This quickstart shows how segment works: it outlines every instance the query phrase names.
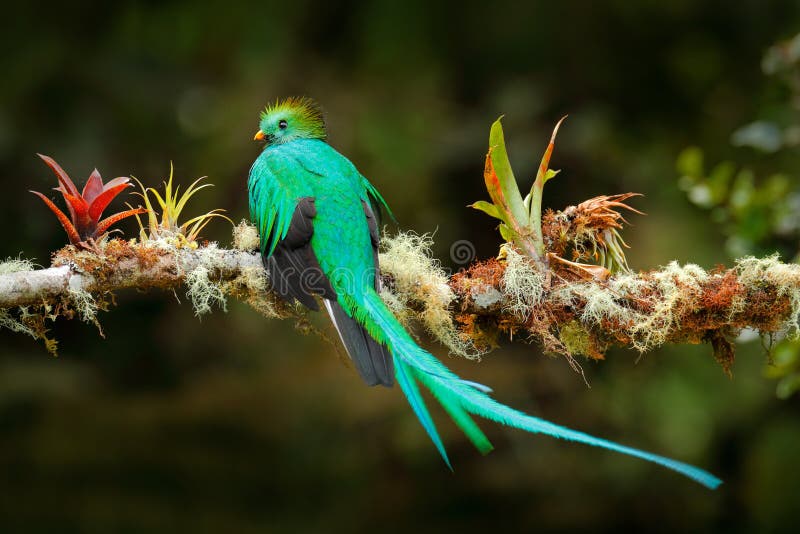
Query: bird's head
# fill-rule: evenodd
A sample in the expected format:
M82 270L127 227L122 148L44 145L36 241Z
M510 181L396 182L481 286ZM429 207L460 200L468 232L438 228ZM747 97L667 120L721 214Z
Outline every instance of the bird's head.
M324 140L326 136L326 130L322 110L314 100L306 97L291 97L282 101L278 101L273 105L268 105L261 114L258 132L254 135L254 140L266 141L266 146L280 144L302 139L319 139Z

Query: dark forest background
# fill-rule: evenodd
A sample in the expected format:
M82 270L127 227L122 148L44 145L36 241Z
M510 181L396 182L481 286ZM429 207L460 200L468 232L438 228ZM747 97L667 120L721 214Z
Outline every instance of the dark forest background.
M707 267L730 262L719 227L679 189L675 161L684 146L700 145L710 161L738 157L757 169L784 170L797 186L797 150L771 156L730 146L730 131L773 110L786 90L761 72L761 57L770 45L798 32L800 5L796 1L544 2L329 2L296 1L277 3L113 2L5 5L0 40L0 179L2 184L0 258L22 255L45 265L66 236L31 189L48 191L56 180L34 153L54 156L80 185L95 166L107 178L131 174L156 187L175 164L175 180L185 186L204 174L216 187L200 192L190 210L194 214L220 207L236 221L247 217L245 180L260 147L252 141L260 108L277 97L303 94L318 99L326 109L331 140L384 194L404 229L436 233L434 252L448 270L460 267L448 257L451 243L465 238L475 244L479 258L496 254L500 239L488 217L464 206L487 196L481 179L490 123L502 113L515 174L532 177L555 120L568 112L551 165L563 172L546 187L545 205L556 209L601 194L635 191L646 195L633 203L648 216L631 216L625 236L633 269L654 268L675 259ZM657 466L608 452L483 424L497 450L482 458L439 410L436 414L456 470L448 472L399 390L365 388L329 342L294 330L291 322L267 321L240 302L198 321L183 294L120 292L117 308L100 316L106 340L89 324L61 321L52 327L61 353L56 359L32 339L0 331L0 531L9 532L262 532L622 530L762 531L790 529L796 517L800 488L796 467L800 431L800 400L777 400L774 382L763 375L768 359L758 341L740 344L732 381L714 361L709 346L677 346L646 354L614 349L603 363L583 363L591 388L561 359L544 356L536 345L506 342L479 363L456 360L428 339L423 342L463 376L493 386L497 399L556 422L702 466L726 480L715 493ZM214 220L203 236L229 244L229 224ZM136 235L135 221L126 222L126 235ZM324 316L313 323L328 330Z

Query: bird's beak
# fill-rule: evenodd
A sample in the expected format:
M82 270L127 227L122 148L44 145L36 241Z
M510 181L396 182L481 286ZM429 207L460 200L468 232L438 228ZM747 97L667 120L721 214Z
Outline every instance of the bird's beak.
M264 140L266 137L266 135L260 130L258 130L254 136L253 140L258 141Z

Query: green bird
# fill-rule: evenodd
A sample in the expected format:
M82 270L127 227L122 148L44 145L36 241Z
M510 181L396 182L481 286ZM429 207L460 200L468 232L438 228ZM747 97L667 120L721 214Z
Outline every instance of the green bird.
M262 113L255 139L264 142L264 149L252 165L248 182L250 215L259 232L261 253L274 290L289 303L298 302L312 310L320 310L318 299L322 301L354 366L367 384L391 387L396 380L448 467L452 468L444 446L420 392L419 383L428 389L482 454L489 452L493 446L471 416L475 415L533 433L539 433L600 447L641 458L672 469L712 489L722 483L715 476L693 466L566 428L523 413L491 399L489 388L458 377L430 353L418 346L381 299L378 257L380 208L392 214L380 194L350 161L326 143L326 127L321 109L313 100L306 98L289 98L267 107Z

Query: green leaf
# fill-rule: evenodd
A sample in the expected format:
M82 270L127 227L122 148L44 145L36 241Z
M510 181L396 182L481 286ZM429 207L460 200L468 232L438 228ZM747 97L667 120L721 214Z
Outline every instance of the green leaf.
M550 140L541 159L534 182L529 193L530 198L527 229L531 234L530 241L531 239L534 253L538 256L536 260L540 262L544 262L545 252L545 248L541 225L541 213L543 190L545 182L556 175L558 171L550 171L549 164L552 154L556 137L560 126L567 116L563 116L556 124L552 132Z
M544 177L544 181L546 182L551 179L555 177L559 172L560 174L560 170L556 170L548 169L545 174Z
M507 242L513 242L515 234L506 224L499 224L499 230L502 237Z
M469 207L482 211L490 216L498 219L502 221L505 221L504 217L499 208L495 205L486 201L481 200L474 203L468 206Z
M511 167L507 154L501 122L502 116L493 123L490 132L489 147L489 156L499 187L505 207L521 228L528 225L528 215L524 207L524 203ZM488 180L487 187L491 187Z

